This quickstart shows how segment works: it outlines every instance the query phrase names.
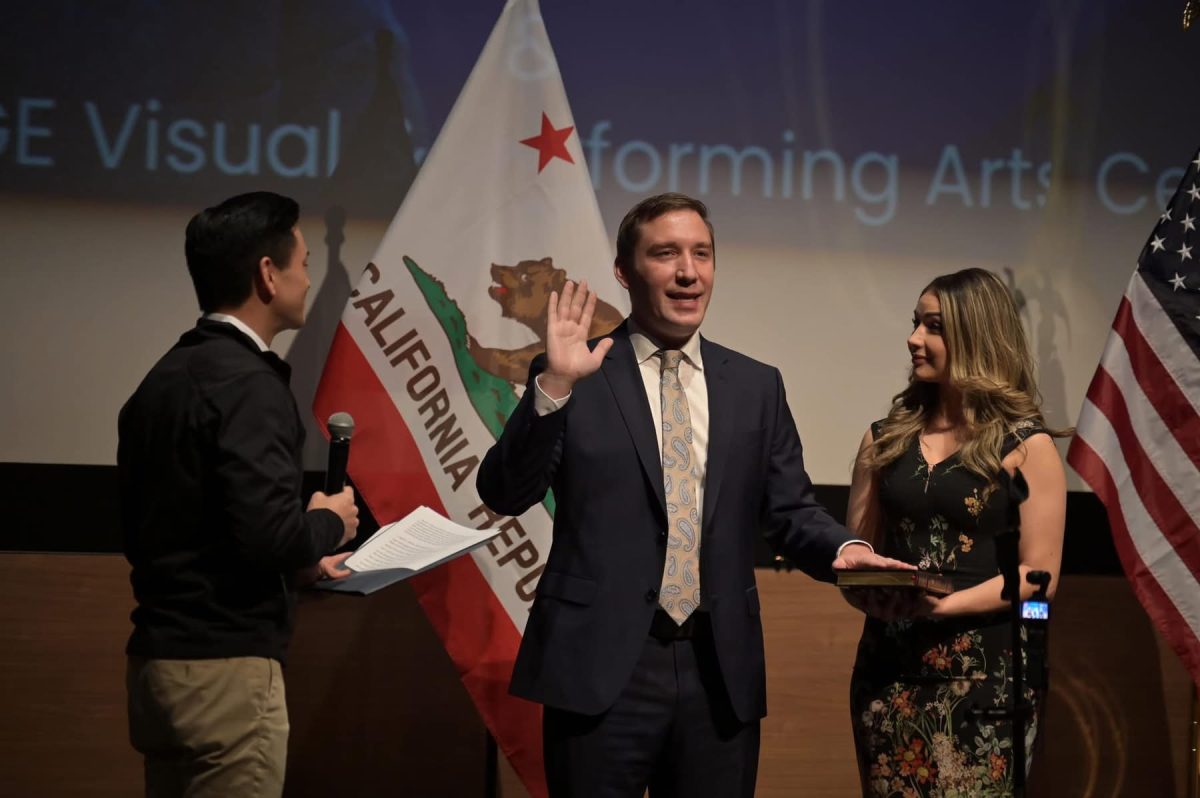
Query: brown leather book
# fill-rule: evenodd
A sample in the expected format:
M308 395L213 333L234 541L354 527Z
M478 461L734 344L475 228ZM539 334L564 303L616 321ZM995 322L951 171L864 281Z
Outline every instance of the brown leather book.
M930 572L917 570L860 569L838 571L836 585L841 588L862 588L867 587L890 588L903 588L907 587L923 590L928 593L941 596L947 595L954 591L950 577Z

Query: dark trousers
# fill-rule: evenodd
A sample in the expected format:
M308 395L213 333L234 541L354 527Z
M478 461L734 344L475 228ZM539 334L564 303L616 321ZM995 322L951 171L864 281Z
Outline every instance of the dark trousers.
M613 707L598 717L545 707L543 733L546 774L551 798L642 798L648 787L652 798L750 798L754 794L760 738L760 722L741 723L734 715L720 677L707 615L700 613L686 638L648 637L633 675Z

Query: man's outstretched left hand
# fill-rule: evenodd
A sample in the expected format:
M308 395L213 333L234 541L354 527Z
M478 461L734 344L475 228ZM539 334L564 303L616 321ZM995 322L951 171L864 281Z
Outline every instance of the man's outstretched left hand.
M881 556L872 551L870 547L862 543L850 543L844 547L840 556L835 559L832 565L834 570L888 569L905 570L916 570L916 566L899 560Z

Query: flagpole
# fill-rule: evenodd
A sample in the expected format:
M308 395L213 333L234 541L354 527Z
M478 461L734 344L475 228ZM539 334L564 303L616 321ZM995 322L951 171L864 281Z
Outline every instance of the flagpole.
M1192 688L1192 703L1188 782L1188 798L1200 798L1200 695L1197 691L1197 685L1193 681Z
M499 791L498 787L499 775L498 771L499 765L498 745L494 736L485 729L485 777L483 798L497 798Z

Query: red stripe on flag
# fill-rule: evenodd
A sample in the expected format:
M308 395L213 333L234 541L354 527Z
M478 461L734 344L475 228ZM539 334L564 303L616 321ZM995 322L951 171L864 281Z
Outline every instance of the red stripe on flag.
M410 580L424 610L454 662L485 723L533 798L546 796L541 739L541 706L508 694L508 685L521 636L471 556L464 556ZM400 518L422 503L445 515L445 509L409 429L381 381L342 324L338 324L312 408L320 421L336 410L349 412L357 422L347 471L377 520Z
M1119 442L1122 456L1131 479L1145 509L1157 527L1157 532L1163 535L1195 578L1200 582L1200 530L1160 474L1133 427L1124 395L1119 386L1102 366L1097 369L1086 396L1109 420Z
M1103 459L1081 438L1076 435L1071 442L1068 453L1068 462L1093 490L1105 505L1115 547L1136 596L1162 636L1178 654L1196 684L1200 688L1200 641L1169 596L1165 593L1154 575L1142 560L1133 543L1121 509L1118 489Z
M1143 335L1133 316L1133 309L1128 297L1123 297L1112 328L1124 341L1133 370L1139 384L1165 425L1172 433L1193 464L1200 470L1200 417L1169 371L1165 368ZM1162 309L1156 305L1145 309L1149 313L1163 314ZM1180 342L1176 340L1166 345L1179 346Z
M546 798L542 734L542 707L538 704L510 695L508 689L520 639L509 617L473 560L465 555L437 569L412 579L423 608L457 666L463 682L500 747L533 798Z

